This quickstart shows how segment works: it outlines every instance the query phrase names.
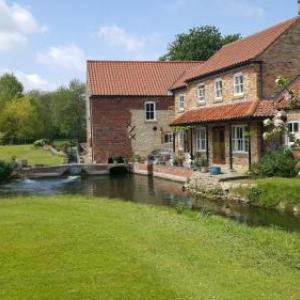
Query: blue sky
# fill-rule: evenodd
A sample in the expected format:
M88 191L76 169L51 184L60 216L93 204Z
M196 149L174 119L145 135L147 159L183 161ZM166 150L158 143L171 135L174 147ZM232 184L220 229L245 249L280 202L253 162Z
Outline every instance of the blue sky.
M162 0L151 0L147 1L139 0L53 0L49 1L37 0L0 0L0 73L7 71L14 72L23 83L27 89L37 88L45 90L55 88L74 78L85 80L85 59L136 59L143 60L156 59L166 52L168 43L173 40L175 35L195 26L208 25L216 25L224 34L235 33L240 33L245 36L295 16L297 11L296 6L296 0Z

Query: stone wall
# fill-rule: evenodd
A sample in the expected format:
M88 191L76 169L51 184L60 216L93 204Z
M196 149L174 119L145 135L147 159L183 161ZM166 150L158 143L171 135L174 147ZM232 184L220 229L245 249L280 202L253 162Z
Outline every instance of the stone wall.
M93 161L98 163L107 161L109 157L120 156L130 158L133 154L137 154L144 156L157 149L161 149L165 147L170 148L170 144L167 145L163 144L162 135L166 132L171 132L171 128L167 125L172 122L174 114L173 110L174 98L169 96L151 97L129 97L98 97L90 99L90 107L91 115L90 119L91 127L91 135L92 153ZM144 116L144 101L156 101L157 121L153 122L146 122Z
M185 94L185 111L189 110L193 108L202 107L207 107L211 106L228 104L233 103L237 101L256 100L259 98L259 67L256 63L252 65L249 65L242 68L237 68L233 71L221 73L216 76L207 78L200 81L196 81L191 83L186 89L175 92L175 108L176 116L178 116L184 111L180 111L178 105L180 96ZM234 84L233 79L235 74L242 72L244 76L244 94L241 96L234 96ZM215 101L214 92L214 81L218 78L222 78L223 82L223 97L222 101ZM197 103L197 88L201 84L205 84L205 95L206 101L205 105Z

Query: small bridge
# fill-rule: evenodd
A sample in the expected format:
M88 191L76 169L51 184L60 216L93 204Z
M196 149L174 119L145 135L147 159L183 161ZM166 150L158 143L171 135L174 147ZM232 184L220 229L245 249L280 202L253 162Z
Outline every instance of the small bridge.
M118 164L67 164L55 166L35 167L25 168L21 170L21 175L28 178L46 178L67 176L90 175L107 175L112 174L129 172L129 165L124 163Z

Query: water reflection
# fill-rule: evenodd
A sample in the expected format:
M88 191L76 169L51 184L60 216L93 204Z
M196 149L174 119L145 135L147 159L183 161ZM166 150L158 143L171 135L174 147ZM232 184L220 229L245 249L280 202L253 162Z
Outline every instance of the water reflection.
M112 199L116 198L128 201L160 205L174 206L179 202L184 202L186 207L200 211L206 214L208 213L215 214L230 218L238 222L247 224L253 226L276 226L293 231L300 231L300 219L291 214L283 213L274 210L270 210L259 208L250 208L244 205L230 205L223 202L214 201L196 198L190 198L187 194L182 191L182 184L177 183L166 180L150 177L126 174L126 175L115 176L109 177L110 176L89 177L84 179L76 176L72 176L61 179L19 180L6 184L0 186L0 197L4 195L27 195L80 194L87 195L92 197L97 196L103 196Z

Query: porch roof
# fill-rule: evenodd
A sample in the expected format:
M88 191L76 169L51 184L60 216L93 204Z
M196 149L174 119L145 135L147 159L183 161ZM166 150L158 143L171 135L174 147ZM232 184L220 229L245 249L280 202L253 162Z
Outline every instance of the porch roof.
M236 120L248 118L252 117L255 118L268 117L273 116L275 111L273 101L266 101L246 101L237 103L201 108L194 109L186 112L177 118L175 120L171 125L172 126L188 125L192 124L209 123L214 122Z

